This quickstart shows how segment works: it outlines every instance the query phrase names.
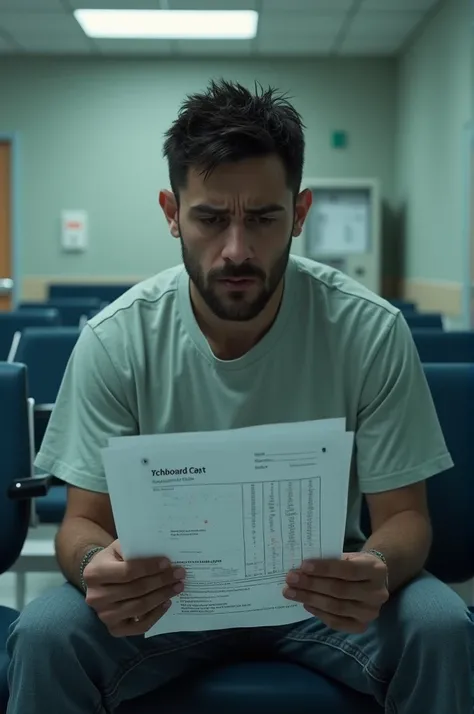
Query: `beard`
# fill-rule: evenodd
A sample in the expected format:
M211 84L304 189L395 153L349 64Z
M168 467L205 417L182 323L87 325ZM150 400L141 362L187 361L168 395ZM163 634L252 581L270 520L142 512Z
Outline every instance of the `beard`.
M291 246L291 236L283 252L276 258L267 274L255 265L245 263L238 265L231 263L226 264L223 268L210 270L207 276L203 271L197 257L186 246L181 235L180 239L183 263L190 278L204 301L213 314L222 320L244 322L256 318L264 309L275 292L284 276L288 264ZM220 281L227 278L252 278L257 280L261 287L258 293L253 299L249 299L244 291L240 290L236 287L235 291L229 291L225 300L221 297L216 289Z

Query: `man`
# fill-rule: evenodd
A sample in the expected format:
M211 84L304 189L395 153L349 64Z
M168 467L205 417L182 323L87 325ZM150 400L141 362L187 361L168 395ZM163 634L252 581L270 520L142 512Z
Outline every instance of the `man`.
M304 155L302 120L291 104L272 90L251 92L237 84L220 82L187 99L167 135L164 152L168 162L172 191L161 191L159 199L173 237L180 239L184 266L170 269L135 287L86 325L71 359L37 464L69 483L67 512L56 539L57 558L68 583L28 605L14 626L7 646L12 658L9 676L11 696L7 714L113 712L120 703L155 689L171 679L255 649L308 666L373 697L392 714L467 714L471 709L470 674L471 622L463 602L446 586L422 570L432 541L425 489L425 479L452 466L410 333L399 311L335 270L289 255L292 237L300 235L312 195L300 189ZM223 429L273 422L291 422L343 416L357 437L350 484L344 554L340 560L310 560L289 575L282 596L302 603L314 617L291 626L164 635L146 639L141 636L172 606L173 598L186 587L186 573L163 557L124 562L118 542L100 453L110 436ZM366 495L372 526L372 536L365 542L359 527L361 492Z

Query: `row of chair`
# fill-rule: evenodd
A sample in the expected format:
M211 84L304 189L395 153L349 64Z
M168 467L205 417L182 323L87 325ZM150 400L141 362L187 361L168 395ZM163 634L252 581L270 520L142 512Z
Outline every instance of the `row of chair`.
M48 290L48 300L63 299L97 299L103 302L112 302L133 286L130 284L111 284L87 283L83 284L79 283L54 283L49 285ZM417 312L417 306L414 302L401 299L394 299L389 302L402 311L410 313Z
M58 326L61 324L59 311L55 309L47 309L30 311L25 309L24 311L0 312L0 361L7 361L11 356L12 348L14 348L14 340L15 334L23 332L26 328L35 327L49 327Z
M50 284L48 291L48 300L65 299L69 300L74 299L81 300L94 299L104 303L111 303L132 287L132 284L97 284L89 283L85 284L61 283Z
M108 304L96 298L75 299L67 298L52 299L45 303L33 302L22 302L15 311L0 312L0 360L7 360L11 351L14 335L29 327L61 326L66 327L81 327L89 320Z
M246 710L250 714L268 709L277 714L296 710L303 714L354 714L381 714L382 710L372 699L347 689L336 682L294 665L271 661L250 662L218 667L184 683L178 679L163 690L122 705L119 714L154 714L158 711L172 711L176 714L220 713L236 714ZM455 464L454 468L428 480L428 495L434 533L433 545L427 566L428 570L445 582L454 583L465 582L474 576L474 520L471 515L474 498L474 442L472 438L474 423L474 364L437 364L424 367L446 440ZM30 497L47 492L54 482L48 475L39 480L31 479L31 445L32 433L29 427L27 372L25 365L0 363L0 449L2 453L2 468L0 472L0 573L9 570L19 556L27 533L31 508ZM8 665L5 644L8 627L18 614L9 608L0 608L0 714L4 714L7 698L6 670Z
M63 326L76 327L99 312L107 304L97 298L57 298L55 299L50 299L46 302L21 302L18 309L22 311L35 312L52 309L58 311L60 318L60 322Z
M100 284L88 283L84 284L78 283L57 283L48 285L48 302L59 300L88 300L92 299L104 303L111 303L132 287L132 284ZM392 305L400 310L404 313L413 313L418 312L417 306L414 302L401 299L390 299Z
M58 300L50 302L45 306L40 304L26 303L22 304L19 309L11 312L0 312L0 360L7 360L11 350L15 333L21 332L28 327L66 326L75 327L81 327L89 319L103 308L104 304L92 299L85 302L62 302ZM443 329L442 316L437 314L405 313L405 319L412 330L421 329Z

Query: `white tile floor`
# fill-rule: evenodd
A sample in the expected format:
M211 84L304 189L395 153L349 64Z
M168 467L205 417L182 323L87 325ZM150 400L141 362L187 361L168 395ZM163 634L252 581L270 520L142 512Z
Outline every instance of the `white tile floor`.
M65 580L60 572L39 573L30 573L27 575L26 592L26 603L37 597L47 590L61 584ZM0 576L0 605L15 607L15 573L9 572ZM474 604L474 581L453 587L468 605ZM56 528L47 526L42 526L30 530L29 538L36 539L54 538Z

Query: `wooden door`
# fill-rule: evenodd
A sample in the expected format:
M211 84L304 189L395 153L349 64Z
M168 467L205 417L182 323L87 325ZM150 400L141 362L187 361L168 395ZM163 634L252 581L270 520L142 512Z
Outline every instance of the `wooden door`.
M11 143L0 141L0 310L5 310L10 308L11 304L11 293L10 280L12 277L12 262L11 258L12 252L11 237Z
M469 124L469 149L470 169L468 178L469 184L468 190L469 196L469 204L467 208L469 213L468 218L470 226L469 257L470 265L470 283L469 287L470 307L470 324L466 326L466 329L474 329L474 127Z

